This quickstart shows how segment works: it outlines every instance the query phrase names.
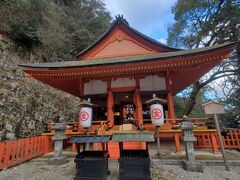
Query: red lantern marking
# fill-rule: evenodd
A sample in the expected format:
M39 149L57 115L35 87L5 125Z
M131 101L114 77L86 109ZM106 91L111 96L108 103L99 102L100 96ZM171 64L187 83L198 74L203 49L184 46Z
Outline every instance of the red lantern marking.
M156 108L152 110L152 117L157 120L161 119L162 115L162 111L160 109Z
M89 116L89 115L86 111L82 111L80 114L80 117L81 121L85 121L88 120Z

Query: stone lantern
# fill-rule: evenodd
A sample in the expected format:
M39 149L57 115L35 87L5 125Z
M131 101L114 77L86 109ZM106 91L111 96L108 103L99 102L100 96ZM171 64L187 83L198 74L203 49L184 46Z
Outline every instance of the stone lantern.
M65 131L67 128L66 124L64 123L55 123L52 128L54 131L55 129L55 134L52 138L53 141L55 141L54 152L54 157L49 160L49 164L56 165L60 165L66 163L67 161L65 156L62 156L63 144L63 140L66 139Z
M187 116L183 116L183 122L181 126L181 128L183 132L183 140L185 144L185 148L187 160L185 161L184 159L182 162L183 169L184 169L187 171L199 172L203 172L203 168L201 164L197 161L196 162L195 156L194 145L193 143L198 140L197 139L194 135L193 132L194 126L191 122L190 120Z

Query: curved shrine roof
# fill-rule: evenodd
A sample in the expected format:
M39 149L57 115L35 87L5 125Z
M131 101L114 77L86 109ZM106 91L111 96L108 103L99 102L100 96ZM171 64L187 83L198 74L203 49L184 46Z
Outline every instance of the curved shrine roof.
M202 55L208 53L226 49L226 48L230 48L236 45L238 43L236 42L231 42L233 43L219 44L221 45L212 46L201 48L196 49L186 50L171 52L158 53L150 54L138 55L128 56L116 57L108 58L96 59L80 61L65 61L61 62L45 63L40 63L22 64L18 65L26 69L31 69L35 68L48 69L69 68L80 67L92 67L106 65L118 64L135 63L147 61L162 61L172 59L174 58L175 61L177 61L177 58L190 57L192 57L198 55Z
M173 48L158 42L146 36L129 26L127 22L122 16L118 16L116 20L112 24L108 31L104 34L94 43L88 48L76 55L77 60L60 62L44 63L20 64L24 71L26 76L34 77L36 79L44 83L61 90L79 97L82 96L79 89L81 84L84 80L123 77L131 77L153 75L158 75L165 76L166 71L169 71L171 77L173 94L176 94L184 89L196 81L218 64L224 59L229 57L232 50L237 46L237 42L222 44L214 46L188 50L184 50Z

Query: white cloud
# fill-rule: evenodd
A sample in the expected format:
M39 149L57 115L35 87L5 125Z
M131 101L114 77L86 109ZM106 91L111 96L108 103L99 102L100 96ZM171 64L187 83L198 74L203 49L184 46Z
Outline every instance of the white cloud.
M164 44L168 43L166 42L168 41L164 38L159 38L161 39L156 40Z
M128 21L131 26L143 33L155 39L164 38L166 38L167 32L167 25L173 21L173 16L171 13L171 8L177 0L104 0L105 3L108 10L111 12L112 16L115 16L119 14L124 16L124 18Z

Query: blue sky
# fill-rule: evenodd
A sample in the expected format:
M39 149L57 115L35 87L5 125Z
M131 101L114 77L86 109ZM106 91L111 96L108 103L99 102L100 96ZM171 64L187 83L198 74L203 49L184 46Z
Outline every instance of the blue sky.
M106 7L111 13L112 17L114 17L119 14L124 16L132 27L143 33L148 36L164 43L167 37L167 28L173 21L173 16L171 13L171 7L175 4L176 0L104 0Z

